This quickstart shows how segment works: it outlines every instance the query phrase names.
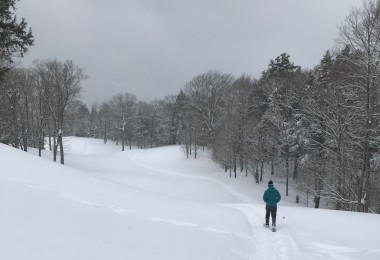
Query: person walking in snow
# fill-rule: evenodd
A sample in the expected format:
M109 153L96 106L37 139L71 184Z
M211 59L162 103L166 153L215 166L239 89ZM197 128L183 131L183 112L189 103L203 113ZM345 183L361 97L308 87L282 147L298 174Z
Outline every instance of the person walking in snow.
M273 185L273 181L271 179L268 183L268 189L264 192L263 199L266 204L265 227L269 227L269 218L271 214L272 220L272 227L274 228L276 227L276 223L277 203L281 200L281 196L279 192Z

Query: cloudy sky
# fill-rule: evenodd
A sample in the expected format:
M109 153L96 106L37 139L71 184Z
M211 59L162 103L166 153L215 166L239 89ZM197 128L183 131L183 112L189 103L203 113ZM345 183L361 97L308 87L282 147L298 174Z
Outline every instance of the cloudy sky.
M284 52L288 53L296 65L311 68L317 64L326 50L332 48L338 35L337 26L342 23L352 7L362 5L362 0L20 0L17 5L17 16L25 18L32 28L35 38L35 46L31 47L23 62L26 67L35 59L55 58L63 61L69 59L84 69L89 78L83 82L82 98L85 103L89 105L97 101L101 103L117 93L126 92L135 94L139 99L148 101L178 93L181 88L196 75L212 70L216 70L238 76L245 74L258 78L263 70L267 68L269 61Z

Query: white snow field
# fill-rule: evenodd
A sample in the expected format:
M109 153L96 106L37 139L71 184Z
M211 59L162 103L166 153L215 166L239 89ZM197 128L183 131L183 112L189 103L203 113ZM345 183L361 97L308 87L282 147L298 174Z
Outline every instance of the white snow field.
M43 150L43 158L39 158L34 150L28 153L0 144L0 259L6 260L190 260L301 259L380 259L380 215L307 208L294 203L294 193L286 198L283 184L275 183L283 198L278 207L278 231L274 233L263 227L265 206L262 200L262 193L267 187L266 183L255 184L252 177L240 176L236 179L230 179L228 174L210 159L210 153L200 151L198 159L187 159L179 146L174 146L143 150L134 149L121 152L120 146L110 143L105 145L99 140L72 137L65 140L68 152L65 166L52 162L50 152Z

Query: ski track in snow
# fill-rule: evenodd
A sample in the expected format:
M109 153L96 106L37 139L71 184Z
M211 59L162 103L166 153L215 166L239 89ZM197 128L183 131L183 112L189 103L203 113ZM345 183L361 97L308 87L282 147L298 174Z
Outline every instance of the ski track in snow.
M298 248L296 242L286 229L280 226L275 233L270 229L263 226L264 221L264 208L250 204L227 204L225 205L238 210L245 214L250 225L252 230L252 253L250 259L267 259L269 254L271 255L270 259L302 259L302 256L300 256Z
M234 197L243 202L248 203L252 203L252 199L242 194L237 192L226 185L220 181L217 180L212 178L207 177L195 176L183 173L180 173L167 170L159 169L150 166L145 164L138 161L137 158L141 153L142 152L139 152L131 158L131 161L139 166L149 170L163 174L191 180L195 180L207 182L212 184L226 191Z
M109 210L115 213L125 215L129 217L132 217L149 221L158 222L188 228L196 228L204 231L220 233L221 234L232 235L238 238L246 240L251 240L251 237L246 235L242 233L232 232L225 230L208 226L201 225L196 223L181 221L170 219L160 218L148 216L144 214L136 212L131 211L121 207L113 205L107 205L91 202L87 200L82 199L72 195L60 193L48 188L42 186L37 184L26 181L21 181L17 179L1 177L3 179L17 183L20 183L28 187L39 190L43 192L49 193L60 198L93 207L101 208Z

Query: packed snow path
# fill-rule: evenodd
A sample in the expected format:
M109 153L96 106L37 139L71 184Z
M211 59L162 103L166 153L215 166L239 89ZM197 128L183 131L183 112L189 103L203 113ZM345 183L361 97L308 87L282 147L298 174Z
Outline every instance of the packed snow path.
M0 203L1 207L0 222L0 258L9 260L20 259L56 260L65 259L91 260L96 259L182 259L322 259L377 259L380 255L378 248L379 238L374 236L365 239L366 232L362 232L363 226L369 225L373 228L379 228L379 216L321 210L317 211L298 207L285 197L279 206L278 232L274 233L263 227L264 205L261 199L266 184L256 185L250 177L240 176L236 179L232 179L211 161L207 152L201 153L198 159L187 159L178 146L144 150L135 150L120 152L120 146L105 145L99 140L71 138L66 140L68 151L65 166L27 154L5 146L0 147L4 163L0 165ZM348 223L360 242L355 241L350 233L345 232L347 228ZM337 225L325 228L322 222L326 220ZM46 151L44 156L51 157Z

